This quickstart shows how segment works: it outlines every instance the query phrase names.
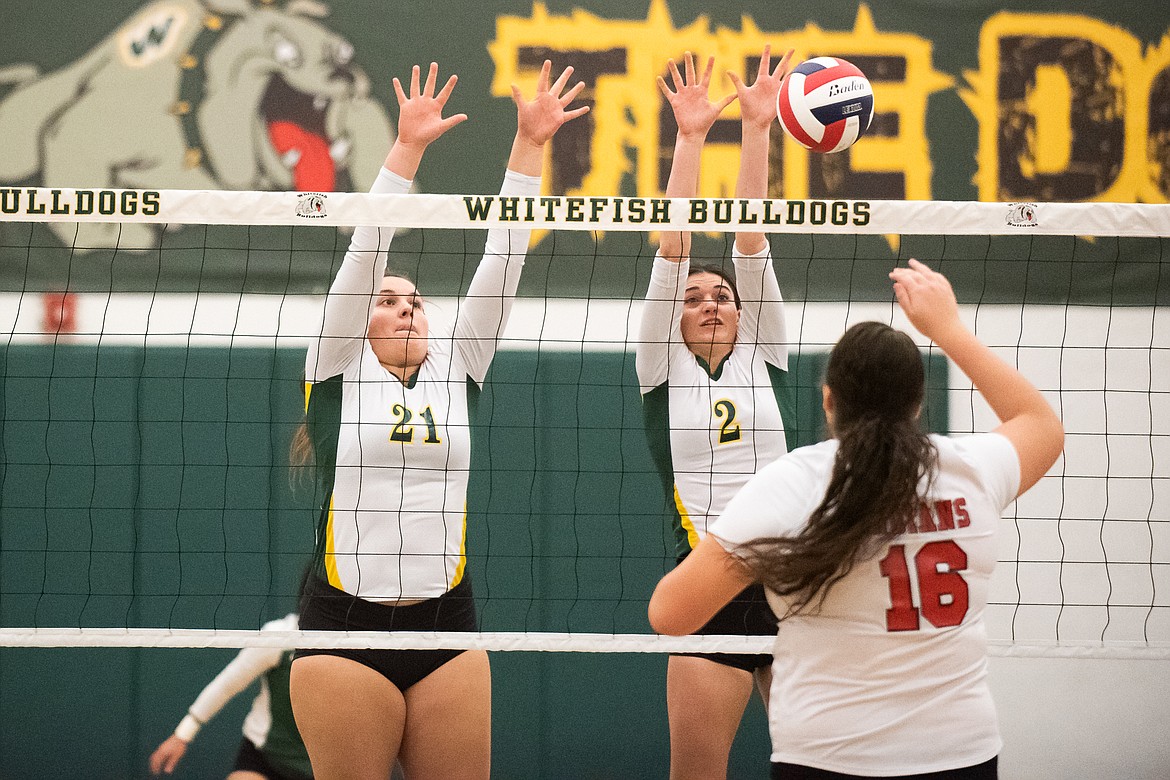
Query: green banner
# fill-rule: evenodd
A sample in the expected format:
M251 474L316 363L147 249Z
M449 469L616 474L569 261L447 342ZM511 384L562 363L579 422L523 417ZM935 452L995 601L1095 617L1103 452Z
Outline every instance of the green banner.
M690 50L750 80L763 45L795 49L798 60L823 54L844 57L860 67L874 87L875 115L870 131L846 152L811 154L774 125L771 198L1168 202L1170 189L1170 13L1143 2L1005 3L994 8L952 0L875 2L794 7L761 2L713 6L687 0L480 3L437 10L423 4L257 0L112 0L97 5L54 2L8 4L0 57L0 186L328 191L366 190L394 136L395 99L390 80L432 60L461 77L449 108L471 119L435 145L419 173L418 188L426 192L491 193L497 189L514 129L511 84L531 92L543 59L574 68L592 112L555 137L546 168L547 195L659 197L665 187L674 135L672 115L655 86L668 61ZM10 290L139 288L157 275L154 262L137 258L129 278L68 265L71 256L164 240L156 227L136 225L79 235L65 226L29 234L11 226L0 229L0 288ZM259 256L226 276L183 261L187 276L220 289L238 288L242 277L266 290L315 290L328 283L329 258L308 260L290 270ZM704 155L699 195L718 198L734 193L740 120L734 103L712 129ZM594 249L567 240L570 251L610 256L630 253L621 240L605 235ZM429 242L439 252L476 252L475 238ZM580 294L630 296L641 291L623 282ZM63 254L28 258L28 245L72 247ZM433 293L455 292L462 274L453 270ZM1157 244L1139 257L1158 266L1163 253ZM885 265L900 255L893 245L875 256ZM732 90L725 76L712 91Z

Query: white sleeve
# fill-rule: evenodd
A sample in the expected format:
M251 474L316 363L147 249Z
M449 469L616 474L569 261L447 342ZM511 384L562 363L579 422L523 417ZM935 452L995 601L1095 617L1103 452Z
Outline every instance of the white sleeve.
M1008 438L998 433L990 432L958 437L951 439L963 451L966 456L974 461L984 485L995 504L1001 511L1015 499L1019 490L1020 474L1020 460L1014 446Z
M358 227L354 232L348 250L326 297L319 338L311 341L306 358L306 382L317 382L339 374L359 356L367 335L370 315L376 294L380 289L386 266L386 256L394 231L390 228ZM370 191L374 194L404 194L410 189L411 183L382 167Z
M733 249L733 262L736 272L736 284L742 305L737 339L738 343L756 345L767 363L784 370L788 370L788 349L784 305L770 253L770 247L766 246L761 252L753 255L746 255L739 252L738 248Z
M679 333L686 282L689 272L689 261L673 262L656 255L642 312L635 364L642 395L667 382L669 361L672 342L681 338Z
M459 306L453 330L453 351L471 377L478 383L482 384L508 321L527 252L531 230L497 228L488 231L484 256L477 267L466 296ZM534 197L540 194L541 178L523 175L508 169L500 191L500 197Z
M228 701L245 689L259 677L279 664L283 652L282 648L267 648L253 647L243 649L200 693L174 732L180 739L189 742L195 737L201 727L218 713Z

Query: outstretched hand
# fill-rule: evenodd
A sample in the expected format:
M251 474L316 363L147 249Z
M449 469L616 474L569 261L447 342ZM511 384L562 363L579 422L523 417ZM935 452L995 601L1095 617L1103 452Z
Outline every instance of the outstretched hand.
M535 146L544 146L565 123L589 112L589 105L570 110L566 109L585 87L584 82L579 81L565 92L565 88L573 72L572 66L566 67L554 83L550 84L551 62L545 59L539 76L536 93L532 101L525 101L518 85L512 84L512 96L517 108L517 131L518 137Z
M727 75L734 85L740 104L741 115L743 124L759 128L767 128L776 117L777 98L781 85L791 68L792 49L788 50L774 69L770 68L771 60L770 45L766 45L761 57L756 78L749 88L733 71L727 71Z
M738 96L732 93L712 103L708 96L711 77L714 65L714 58L710 56L701 79L697 75L692 54L686 51L684 58L685 77L680 72L674 60L669 60L669 69L674 88L673 92L660 75L657 80L658 85L673 111L679 134L683 136L704 138L719 115Z
M456 74L450 77L439 93L435 94L438 64L432 61L424 86L420 89L420 67L413 66L409 97L404 90L398 78L392 79L399 106L398 135L396 143L409 147L424 148L449 130L467 119L466 114L458 114L444 118L442 112L458 80Z
M153 752L149 759L149 764L152 775L158 775L162 773L172 774L185 753L188 743L177 736L171 735Z
M937 342L951 329L960 324L957 301L950 283L945 276L915 259L910 259L907 267L899 267L892 270L888 276L894 281L894 292L900 306L913 326L925 336Z

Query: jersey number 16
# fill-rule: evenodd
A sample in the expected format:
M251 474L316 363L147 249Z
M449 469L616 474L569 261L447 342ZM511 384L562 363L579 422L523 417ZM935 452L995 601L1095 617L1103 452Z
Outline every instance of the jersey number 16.
M930 542L924 545L914 557L918 587L920 608L915 608L906 554L905 545L892 545L887 555L880 561L880 571L888 581L892 607L886 611L887 632L919 630L919 613L937 628L960 625L966 614L969 604L968 586L961 573L967 566L967 554L954 540Z

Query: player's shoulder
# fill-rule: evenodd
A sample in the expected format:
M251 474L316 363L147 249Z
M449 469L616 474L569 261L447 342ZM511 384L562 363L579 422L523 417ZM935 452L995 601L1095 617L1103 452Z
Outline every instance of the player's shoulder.
M820 479L831 472L838 447L837 439L830 439L818 443L797 448L782 455L759 472L763 479L788 482L812 482Z
M977 468L984 467L990 462L1015 461L1015 451L1011 441L1001 434L993 432L976 433L946 436L932 433L931 439L939 453L941 462L960 461Z
M806 445L795 449L778 459L778 463L787 461L791 466L806 469L818 469L826 463L830 463L834 460L840 443L835 439L831 438L811 445Z
M931 436L939 453L939 469L942 474L968 480L982 486L992 494L1001 506L1006 506L1018 493L1020 474L1020 460L1013 444L1007 437L995 432L953 436Z
M798 528L824 494L824 484L828 479L837 447L835 439L796 449L781 456L764 467L732 498L723 514L710 531L732 541L742 541L752 538L781 535Z

